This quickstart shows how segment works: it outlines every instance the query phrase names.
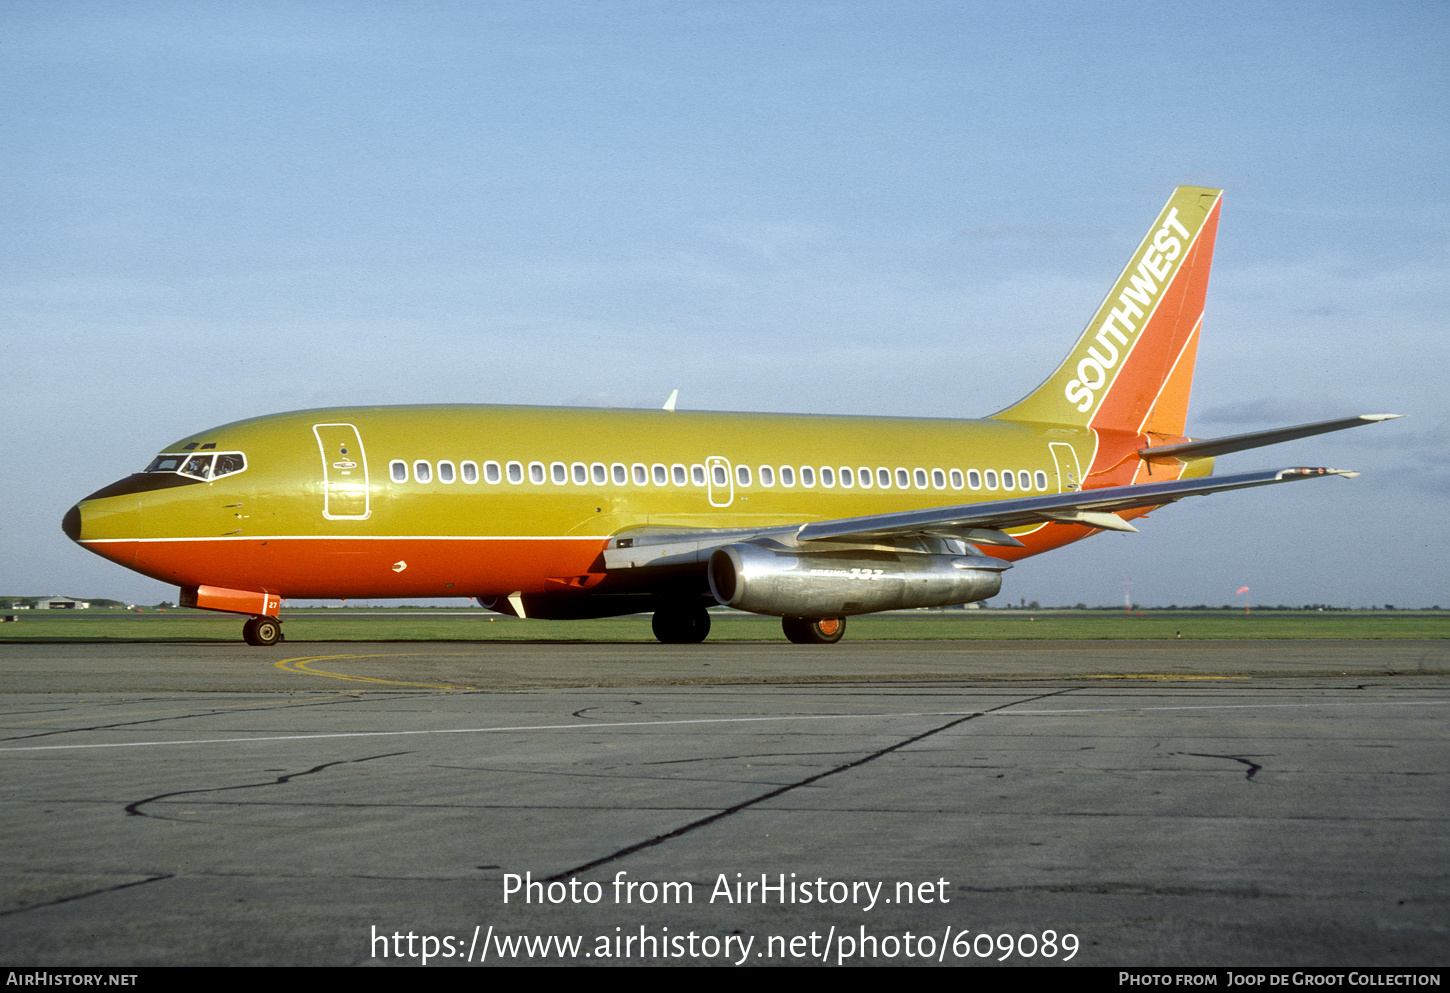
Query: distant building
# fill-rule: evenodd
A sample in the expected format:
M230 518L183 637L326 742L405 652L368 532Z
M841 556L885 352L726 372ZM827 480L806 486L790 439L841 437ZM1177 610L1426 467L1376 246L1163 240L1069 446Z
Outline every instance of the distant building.
M36 604L36 609L87 609L91 606L89 602L58 596L39 599Z

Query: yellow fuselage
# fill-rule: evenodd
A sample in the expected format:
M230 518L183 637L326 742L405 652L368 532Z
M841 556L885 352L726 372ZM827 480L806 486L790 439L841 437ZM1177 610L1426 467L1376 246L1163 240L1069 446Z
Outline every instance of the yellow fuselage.
M185 587L220 587L302 598L367 598L568 593L595 589L607 580L600 555L609 537L637 528L754 528L1002 499L1135 481L1147 464L1130 455L1149 442L1143 436L1111 436L1093 429L1016 424L1012 422L485 406L328 408L245 420L190 436L163 450L176 453L240 452L246 468L212 480L138 473L82 500L66 523L71 536L91 550L154 578ZM1014 533L1027 547L991 551L1005 560L1038 553L1092 533L1082 525L1050 524ZM611 576L605 589L629 588L632 578Z

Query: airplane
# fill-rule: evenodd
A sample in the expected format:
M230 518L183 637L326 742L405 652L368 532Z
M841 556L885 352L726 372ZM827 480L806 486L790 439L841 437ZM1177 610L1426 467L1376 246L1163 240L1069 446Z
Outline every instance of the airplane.
M165 447L144 469L86 496L64 516L63 531L84 548L144 575L179 586L181 605L244 615L243 640L262 647L282 640L280 609L284 599L470 597L497 613L524 618L591 618L650 612L657 640L676 645L704 641L715 604L781 618L785 637L803 645L839 642L849 616L896 609L964 604L996 596L1012 563L1106 530L1136 531L1130 521L1184 497L1356 472L1296 467L1211 477L1214 456L1401 416L1365 415L1209 440L1190 439L1184 431L1222 194L1213 188L1181 187L1175 191L1067 357L1048 379L1019 402L981 420L678 411L674 392L662 411L480 405L361 407L308 410L244 420L191 435Z

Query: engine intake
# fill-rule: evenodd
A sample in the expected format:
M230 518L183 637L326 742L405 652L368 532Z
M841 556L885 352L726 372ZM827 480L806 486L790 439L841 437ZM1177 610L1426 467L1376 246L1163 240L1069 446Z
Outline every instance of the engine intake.
M711 591L720 604L746 611L788 617L836 617L905 608L955 605L989 598L1000 592L1002 571L1012 566L1005 561L973 553L950 555L895 550L805 551L740 543L717 548L709 560L708 574Z

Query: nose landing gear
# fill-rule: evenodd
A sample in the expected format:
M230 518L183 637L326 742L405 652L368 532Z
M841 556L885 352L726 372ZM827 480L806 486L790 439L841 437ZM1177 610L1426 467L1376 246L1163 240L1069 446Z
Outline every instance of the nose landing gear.
M261 616L252 618L245 623L243 629L243 638L248 645L265 647L274 645L284 639L281 624L277 618L268 616Z

